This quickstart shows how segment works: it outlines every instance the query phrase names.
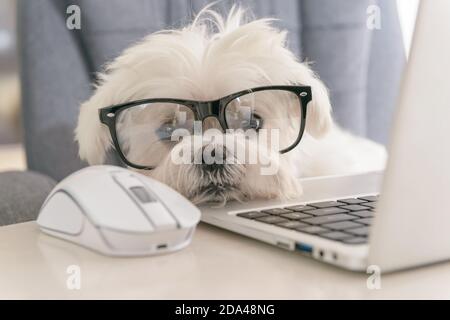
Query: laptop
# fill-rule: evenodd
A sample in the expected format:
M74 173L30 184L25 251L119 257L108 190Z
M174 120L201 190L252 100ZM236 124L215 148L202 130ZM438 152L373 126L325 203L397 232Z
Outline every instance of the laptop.
M371 172L357 175L322 177L302 179L304 194L298 199L290 201L269 200L257 200L244 203L230 203L223 207L217 207L212 204L201 205L202 221L279 247L297 254L302 254L329 264L356 271L366 271L369 266L376 265L382 273L450 259L450 199L450 154L450 83L448 79L450 71L450 1L445 0L421 1L411 51L404 75L388 148L389 158L385 172Z

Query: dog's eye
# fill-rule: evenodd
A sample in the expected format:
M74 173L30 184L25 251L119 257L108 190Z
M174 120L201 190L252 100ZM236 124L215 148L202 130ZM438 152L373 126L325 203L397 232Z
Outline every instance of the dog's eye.
M160 125L160 127L155 130L156 135L158 136L160 140L171 140L172 135L176 129L186 129L190 131L192 131L192 122L191 120L186 118L186 116L182 113L178 113L171 119L169 119L165 122Z
M156 135L158 136L160 140L171 140L171 138L173 133L176 128L170 124L169 123L165 123L155 130Z
M227 109L226 119L229 127L234 128L239 128L245 130L252 129L257 131L261 128L263 123L262 118L258 114L254 113L254 108L249 106L243 102L242 102L237 99L237 102L231 105L231 107ZM239 103L239 105L236 104Z
M262 128L263 121L261 117L260 116L256 114L252 114L251 118L247 119L241 121L241 125L244 130L251 129L258 131L258 130Z

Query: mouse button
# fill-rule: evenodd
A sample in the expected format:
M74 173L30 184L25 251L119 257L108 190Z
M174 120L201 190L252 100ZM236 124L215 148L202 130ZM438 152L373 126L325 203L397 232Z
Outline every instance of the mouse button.
M124 188L126 189L130 189L136 187L144 187L143 183L130 172L123 171L119 171L117 172L113 172L112 175L113 179L118 183Z
M49 199L41 210L37 222L40 227L49 229L73 235L81 233L83 226L84 215L79 205L70 196L63 192L60 191L56 193Z
M134 232L150 232L155 231L138 204L122 186L113 179L112 175L100 175L96 177L94 181L87 180L81 185L77 185L74 189L82 206L86 211L86 215L96 227L104 227L112 229Z
M152 197L146 189L147 188L145 188L141 186L133 186L135 187L131 187L130 190L141 203L145 203L154 202L156 201L156 199Z
M162 204L158 202L154 202L152 203L147 203L142 206L148 218L154 226L156 230L162 230L177 229L177 222Z
M145 186L139 179L134 176L129 172L113 172L113 179L124 188L129 191L134 195L136 199L142 203L155 202L156 200L147 190Z
M195 226L199 222L201 214L199 209L187 199L179 193L166 185L158 181L154 180L146 180L146 182L149 186L150 189L154 192L161 202L165 204L172 214L177 221L179 226L183 228Z

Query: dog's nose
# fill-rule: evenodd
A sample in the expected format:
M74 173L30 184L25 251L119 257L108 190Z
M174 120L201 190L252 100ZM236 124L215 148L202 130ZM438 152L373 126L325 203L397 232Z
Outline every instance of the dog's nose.
M223 165L225 163L227 156L227 150L225 146L221 145L214 146L210 145L207 145L202 147L202 166L209 166L214 167L219 165Z

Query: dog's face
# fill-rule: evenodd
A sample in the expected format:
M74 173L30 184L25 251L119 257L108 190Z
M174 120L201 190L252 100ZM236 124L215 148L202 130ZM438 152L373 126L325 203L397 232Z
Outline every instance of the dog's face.
M151 35L138 44L128 49L109 66L106 73L102 75L96 92L81 108L76 135L80 148L80 157L92 164L103 163L106 152L111 145L109 130L98 121L98 108L144 99L168 98L201 101L215 100L246 89L272 85L300 84L312 87L313 100L308 109L306 133L317 136L327 131L331 123L330 106L326 88L307 66L299 62L285 46L286 33L272 27L269 20L257 20L241 25L243 11L234 8L225 21L213 12L218 30L214 33L201 18L212 14L207 10L201 13L191 25L181 30L165 31ZM141 172L167 184L197 203L207 201L226 201L230 199L242 200L256 198L291 197L299 194L300 186L292 175L290 153L280 155L279 150L289 146L299 130L301 113L297 106L298 100L292 93L270 91L243 95L227 104L225 119L229 128L249 129L252 134L245 134L240 130L225 133L219 120L214 117L199 119L191 108L180 103L166 102L147 103L130 108L118 114L116 120L116 130L120 147L127 159L132 163L155 168ZM259 134L268 129L266 139L261 139ZM271 136L271 129L277 129L278 136ZM194 132L197 127L201 132Z

